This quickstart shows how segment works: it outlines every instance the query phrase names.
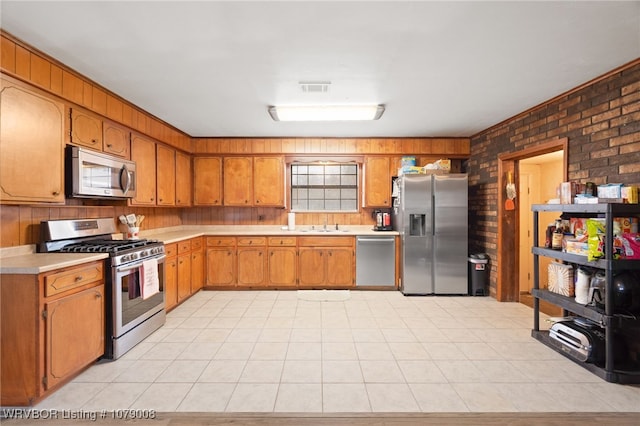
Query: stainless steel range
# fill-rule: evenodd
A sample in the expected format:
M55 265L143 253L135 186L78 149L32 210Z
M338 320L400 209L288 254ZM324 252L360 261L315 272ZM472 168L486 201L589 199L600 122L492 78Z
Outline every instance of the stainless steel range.
M163 243L155 240L116 240L111 237L117 232L114 220L109 218L62 220L45 221L41 223L41 243L38 247L39 252L108 253L106 284L106 326L105 358L117 359L164 324L166 316L164 298L165 255ZM144 289L144 276L157 275L157 281L150 291Z

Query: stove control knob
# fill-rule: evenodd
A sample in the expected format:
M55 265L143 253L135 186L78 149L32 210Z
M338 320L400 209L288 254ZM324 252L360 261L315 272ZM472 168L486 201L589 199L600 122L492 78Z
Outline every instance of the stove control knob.
M151 254L146 251L147 250L144 250L140 252L140 257L145 257L149 254Z
M134 260L138 258L138 254L136 253L132 253L130 256L131 260Z
M128 255L124 255L122 256L121 257L121 262L125 262L129 260L129 256Z

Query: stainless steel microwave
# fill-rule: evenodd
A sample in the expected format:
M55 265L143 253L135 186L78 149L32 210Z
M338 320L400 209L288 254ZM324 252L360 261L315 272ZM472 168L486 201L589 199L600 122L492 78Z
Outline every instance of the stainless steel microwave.
M109 198L122 199L133 198L136 193L136 166L135 162L110 155L70 145L67 145L65 154L66 184L66 197L93 198Z

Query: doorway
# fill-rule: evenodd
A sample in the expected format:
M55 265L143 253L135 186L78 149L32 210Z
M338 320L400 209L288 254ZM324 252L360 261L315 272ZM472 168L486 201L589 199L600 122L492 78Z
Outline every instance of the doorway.
M526 257L532 258L531 247L533 241L532 228L531 204L544 203L555 197L555 191L559 183L567 180L567 166L568 138L559 138L514 153L502 154L498 158L498 222L496 294L497 301L514 302L521 301L521 288L524 295L522 298L524 303L532 285L533 268ZM527 164L527 160L543 156L552 153L561 157L561 167L556 167L555 175L547 177L543 170L542 159L531 160L532 164ZM516 179L517 195L514 209L506 208L507 197L505 188L508 173L513 173ZM540 223L546 228L546 222L542 221Z
M518 192L520 199L518 211L518 233L519 237L518 252L518 264L519 302L533 307L533 299L531 295L533 286L533 257L530 252L536 237L533 233L533 213L530 206L534 204L544 204L557 196L556 188L560 182L564 181L563 172L564 150L559 150L553 152L521 159L517 162ZM557 218L557 212L540 212L539 217L540 230L537 237L539 242L544 241L546 226ZM540 275L540 287L547 287L548 276L545 272L551 259L542 256L539 260ZM549 307L550 309L542 308L544 312L555 316L558 312L557 307Z

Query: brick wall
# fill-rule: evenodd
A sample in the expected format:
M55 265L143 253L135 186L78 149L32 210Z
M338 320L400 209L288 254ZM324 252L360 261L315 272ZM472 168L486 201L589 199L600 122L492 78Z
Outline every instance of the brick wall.
M505 121L472 137L470 146L471 156L467 168L470 180L470 228L469 249L473 252L487 252L492 258L491 285L495 290L497 270L500 266L496 259L498 220L498 155L516 152L556 138L568 138L568 179L581 182L591 181L597 184L610 183L640 184L640 59L627 66L591 83L559 96L548 102Z

